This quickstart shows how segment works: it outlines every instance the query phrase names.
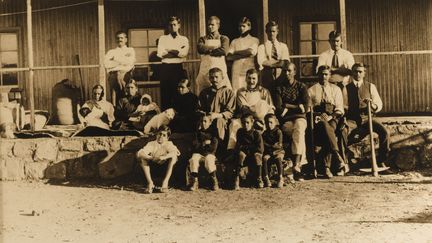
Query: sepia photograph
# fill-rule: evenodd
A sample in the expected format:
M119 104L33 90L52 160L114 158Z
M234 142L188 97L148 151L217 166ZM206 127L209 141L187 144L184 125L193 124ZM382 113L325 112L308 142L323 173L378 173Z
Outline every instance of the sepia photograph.
M401 242L432 243L432 0L57 0L0 0L0 243L103 242L111 243L256 242Z

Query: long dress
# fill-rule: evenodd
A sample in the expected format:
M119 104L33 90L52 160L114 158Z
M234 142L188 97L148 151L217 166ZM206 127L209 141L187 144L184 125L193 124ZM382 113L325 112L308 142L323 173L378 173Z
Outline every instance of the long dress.
M236 91L241 88L246 86L246 71L252 68L255 68L255 55L256 57L259 41L256 37L252 37L251 35L246 35L245 37L241 37L234 39L231 43L228 53L234 54L237 51L245 50L251 47L253 56L239 59L233 62L232 71L232 87L234 91Z

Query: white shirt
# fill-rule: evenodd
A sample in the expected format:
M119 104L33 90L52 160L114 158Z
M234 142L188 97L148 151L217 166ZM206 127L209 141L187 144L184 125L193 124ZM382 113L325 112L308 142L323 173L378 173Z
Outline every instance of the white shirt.
M272 47L273 45L271 41L267 40L264 44L259 45L258 50L257 56L257 60L259 67L260 70L262 70L264 61L273 59L272 58ZM288 48L286 44L278 41L279 40L275 40L275 45L276 51L278 55L278 60L290 60Z
M383 104L376 87L374 84L370 83L370 88L372 103L377 107L374 112L378 112L382 110L383 106ZM353 79L352 78L352 82L353 82L355 86L360 87L363 85L363 80L357 81ZM347 102L346 106L348 107L348 100L347 93L348 92L344 92L344 100L346 100Z
M114 49L109 50L105 56L104 61L104 65L108 72L115 71L125 71L125 72L129 71L133 68L136 61L134 48L130 47L125 46L121 47L118 47Z
M330 103L335 106L335 112L336 112L343 115L344 113L344 106L342 92L340 88L336 85L329 83L326 85L321 85L320 83L316 83L308 89L309 96L311 97L312 102L313 106L321 105L320 104L323 99L326 103Z
M189 43L188 39L184 36L177 34L176 38L175 38L170 34L166 34L168 35L164 35L160 36L158 44L157 52L157 56L161 58L163 63L181 63L185 60L189 50ZM174 58L163 58L164 55L168 54L169 49L170 50L178 50L179 52L178 57Z
M351 69L355 62L354 58L351 52L341 48L337 52L339 67L345 67L343 68ZM331 49L330 49L326 51L322 53L321 53L318 59L318 63L316 68L316 72L318 72L318 68L323 65L328 65L326 66L332 67L332 62L335 51ZM349 76L342 76L338 74L333 74L331 78L331 81L343 81L345 85L346 84L347 84L349 80Z
M175 155L178 156L180 155L180 151L178 149L171 141L167 141L161 144L156 141L149 141L143 148L138 151L138 156L143 155L148 156L154 158L158 158L161 156L165 156L169 154Z

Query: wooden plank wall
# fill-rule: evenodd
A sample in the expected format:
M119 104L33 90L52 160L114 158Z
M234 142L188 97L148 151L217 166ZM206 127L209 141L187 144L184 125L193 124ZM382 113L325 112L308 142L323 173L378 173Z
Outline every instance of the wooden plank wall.
M414 0L410 1L398 0L365 0L361 1L355 0L346 0L347 32L347 47L352 53L399 51L432 50L432 0ZM401 113L430 112L432 108L432 54L422 55L370 56L355 56L356 61L362 61L369 65L367 79L376 84L384 103L383 113L389 113L396 114ZM280 26L280 39L287 43L292 54L299 54L296 45L296 24L299 19L315 19L337 17L338 11L338 2L334 0L313 0L295 1L269 0L270 19L276 20Z
M98 54L97 3L96 2L78 6L34 13L33 18L34 52L35 66L76 65L75 55L78 54L82 65L99 63ZM146 26L165 26L168 18L173 15L179 16L182 20L182 26L181 33L189 38L190 48L188 59L199 59L196 48L196 44L199 37L198 17L196 0L185 0L180 4L173 4L175 1L149 2L114 2L106 1L106 46L107 50L116 46L114 36L115 32L127 24L136 23ZM69 69L65 70L57 70L35 71L35 109L51 110L51 88L59 81L66 78L71 79L76 85L80 86L80 77L77 69ZM22 41L21 45L23 49L21 66L26 67L27 48L26 37L27 30L25 13L0 18L0 28L13 27L20 27ZM34 10L85 2L87 0L33 0L32 6ZM90 89L98 82L98 68L82 69L83 79L87 99L90 95ZM26 11L25 1L5 0L1 5L0 13ZM195 79L198 69L198 64L185 64L191 78ZM26 77L24 72L20 77L20 84L25 88Z

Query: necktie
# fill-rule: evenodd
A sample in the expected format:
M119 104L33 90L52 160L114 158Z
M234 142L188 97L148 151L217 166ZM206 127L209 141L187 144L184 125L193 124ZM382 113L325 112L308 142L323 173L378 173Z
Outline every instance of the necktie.
M278 60L278 55L277 50L275 44L275 42L272 42L271 57L272 59L277 60Z
M337 68L339 67L339 63L338 59L337 52L335 51L332 61L332 66L333 68Z

